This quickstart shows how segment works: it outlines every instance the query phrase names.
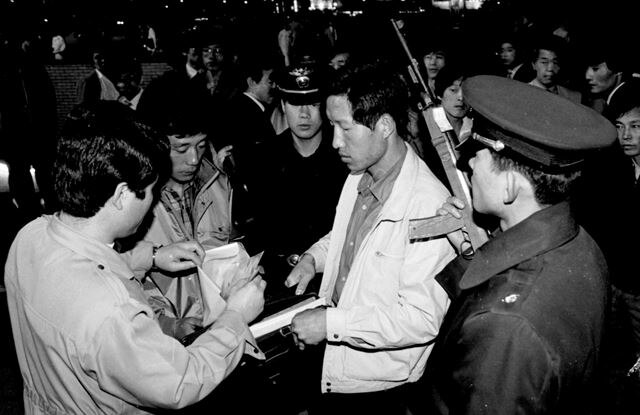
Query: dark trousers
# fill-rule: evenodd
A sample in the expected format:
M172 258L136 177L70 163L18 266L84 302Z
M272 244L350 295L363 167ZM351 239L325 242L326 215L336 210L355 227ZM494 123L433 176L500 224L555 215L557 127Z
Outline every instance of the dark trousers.
M312 393L307 393L308 401L307 407L309 415L355 415L359 414L376 415L406 415L407 411L408 392L406 384L387 390L362 393L321 393L320 386L322 371L322 364L325 348L325 342L311 350L307 356L307 366L314 369L315 375Z
M388 390L364 393L343 394L341 393L328 393L324 394L319 398L317 407L309 409L309 415L321 415L325 414L336 415L354 415L358 414L377 415L405 415L407 412L407 387L403 385Z

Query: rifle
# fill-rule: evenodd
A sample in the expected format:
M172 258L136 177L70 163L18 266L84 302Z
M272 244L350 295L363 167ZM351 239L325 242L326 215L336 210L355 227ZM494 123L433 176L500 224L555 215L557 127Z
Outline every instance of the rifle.
M456 168L457 153L454 149L455 137L442 109L434 107L439 101L429 86L422 77L417 62L412 55L395 19L390 20L409 61L408 70L412 82L417 85L431 102L419 102L418 106L426 123L434 145L441 160L448 180L454 195L465 203L465 207L461 213L461 220L450 216L437 216L410 220L410 229L409 236L410 240L428 238L443 235L461 229L465 236L465 242L471 244L471 254L489 239L485 230L477 226L473 220L473 210L471 202L468 179L461 171Z

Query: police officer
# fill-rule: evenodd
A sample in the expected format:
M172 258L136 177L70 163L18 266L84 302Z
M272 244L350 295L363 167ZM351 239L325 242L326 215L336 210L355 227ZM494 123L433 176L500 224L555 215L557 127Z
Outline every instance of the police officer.
M573 219L567 200L570 187L579 176L580 166L585 154L611 144L616 137L616 130L607 120L592 110L525 84L494 76L476 76L463 83L464 98L475 112L473 134L460 147L471 169L472 201L475 211L497 217L500 228L496 235L476 252L472 260L456 259L436 278L453 299L422 379L417 387L420 398L412 413L446 414L588 413L599 353L607 294L607 268L602 253L590 236ZM438 213L459 216L460 200L451 199Z

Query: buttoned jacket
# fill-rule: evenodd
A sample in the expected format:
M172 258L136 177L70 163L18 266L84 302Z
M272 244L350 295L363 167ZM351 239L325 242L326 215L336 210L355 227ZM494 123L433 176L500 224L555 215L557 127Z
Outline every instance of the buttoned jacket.
M231 200L232 190L226 175L206 159L203 159L198 174L201 180L205 182L204 186L199 190L193 202L192 213L195 239L203 245L206 249L218 247L229 243L232 233L231 210ZM157 314L171 318L181 318L190 317L203 318L203 302L200 294L201 290L197 272L182 276L178 278L174 275L169 275L159 270L152 270L145 281L145 289ZM153 209L153 219L143 239L159 246L191 239L183 230L177 218L165 208L163 204L158 202ZM178 304L186 305L191 304L188 309L179 309Z
M602 254L592 238L574 221L567 203L560 203L537 212L494 238L481 247L467 267L456 259L437 277L454 299L446 317L416 396L422 408L412 410L417 414L587 414L594 395L593 383L598 361L607 295L607 268Z
M322 373L322 391L348 393L367 392L387 389L419 379L424 369L431 347L430 343L436 336L449 303L446 293L435 280L435 275L455 256L446 238L423 241L409 241L409 219L433 216L448 196L448 192L407 144L407 155L389 196L372 228L364 238L356 254L337 306L327 309L327 342ZM350 174L346 180L338 203L332 231L307 251L316 259L316 269L324 269L320 295L331 299L335 286L341 254L348 226L358 193L357 188L363 174Z

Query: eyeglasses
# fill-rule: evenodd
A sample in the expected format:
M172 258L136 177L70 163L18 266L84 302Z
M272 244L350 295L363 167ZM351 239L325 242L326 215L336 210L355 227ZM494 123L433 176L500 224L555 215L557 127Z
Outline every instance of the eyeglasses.
M219 47L215 47L211 48L203 48L202 51L203 54L211 55L215 53L220 55L224 53L224 49Z

